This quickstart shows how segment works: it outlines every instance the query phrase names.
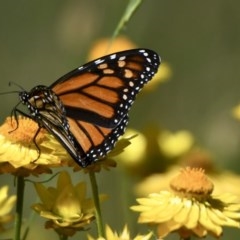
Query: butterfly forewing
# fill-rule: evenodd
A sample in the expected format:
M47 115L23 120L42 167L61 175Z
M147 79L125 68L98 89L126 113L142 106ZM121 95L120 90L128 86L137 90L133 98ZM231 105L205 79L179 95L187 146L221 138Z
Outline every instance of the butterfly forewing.
M93 123L106 127L116 127L123 117L129 110L137 94L141 89L145 83L149 81L156 72L159 65L159 56L154 52L150 50L146 50L136 49L113 54L104 57L86 64L81 67L76 69L62 77L51 86L53 91L57 94L64 105L66 110L67 116L77 119ZM86 114L81 114L81 110L85 113Z

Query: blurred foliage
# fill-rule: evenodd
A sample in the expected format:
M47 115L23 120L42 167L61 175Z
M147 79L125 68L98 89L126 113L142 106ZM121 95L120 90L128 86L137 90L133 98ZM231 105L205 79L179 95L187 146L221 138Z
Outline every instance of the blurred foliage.
M153 123L171 131L176 131L180 129L187 129L194 135L194 139L213 154L218 165L239 173L240 169L239 161L240 155L240 124L231 116L231 109L240 102L239 85L240 67L240 30L239 26L240 18L239 10L240 2L219 0L207 1L158 1L151 0L143 2L122 32L138 46L153 49L159 53L163 61L169 63L172 69L172 76L170 81L138 99L130 113L131 120L129 125L140 131ZM12 81L27 89L40 84L48 85L67 72L86 62L87 56L94 42L103 37L111 37L127 5L127 1L120 1L68 0L34 1L26 0L16 1L10 0L0 2L0 52L1 92L20 89L16 86L9 87L8 83ZM136 182L131 176L118 167L110 172L102 172L97 175L101 192L106 193L111 197L111 204L103 206L104 218L106 222L111 222L111 227L120 230L127 221L129 229L134 229L135 221L132 217L133 213L129 213L128 206L134 202L132 185ZM17 94L0 95L1 122L10 114L12 109L18 102ZM29 239L43 230L42 222L35 224L29 235ZM35 199L34 193L26 197L26 209ZM13 187L12 179L0 175L2 184L7 183ZM234 239L236 232L225 232L223 239ZM42 239L54 239L55 235L48 232ZM77 180L86 177L79 174ZM31 185L28 191L34 192Z

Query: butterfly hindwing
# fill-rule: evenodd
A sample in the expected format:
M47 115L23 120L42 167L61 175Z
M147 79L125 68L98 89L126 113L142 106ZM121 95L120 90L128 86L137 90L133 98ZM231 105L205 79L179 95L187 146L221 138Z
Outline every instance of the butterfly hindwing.
M70 130L78 144L81 146L86 155L85 160L82 156L82 158L78 160L81 161L81 164L88 165L93 162L94 162L103 157L113 148L115 144L119 137L124 133L126 126L128 122L128 115L126 115L117 127L113 128L107 128L95 125L94 124L78 120L67 118L70 125Z

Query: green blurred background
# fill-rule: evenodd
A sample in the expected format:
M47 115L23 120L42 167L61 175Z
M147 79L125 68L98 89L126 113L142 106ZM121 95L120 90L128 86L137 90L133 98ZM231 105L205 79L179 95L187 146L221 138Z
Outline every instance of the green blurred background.
M189 1L179 1L175 0L163 1L145 0L122 33L127 36L139 46L149 48L158 52L164 61L168 62L172 68L173 74L170 81L159 86L157 90L136 102L130 113L130 126L139 129L148 124L153 122L173 131L184 129L191 131L200 145L210 150L220 166L240 172L239 155L240 125L231 115L232 108L240 102L239 82L240 70L240 16L239 12L240 2L235 0ZM12 1L0 1L0 74L1 92L15 90L15 86L9 87L8 82L13 81L27 89L40 84L49 85L62 75L85 62L87 54L95 41L103 37L110 37L115 29L129 1L117 0L71 0L67 1L59 0L44 1L26 0ZM109 204L114 207L105 211L113 212L124 201L118 194L118 189L123 185L120 181L122 172L117 169L110 172L103 172L98 175L100 183L100 190L110 194L111 198L105 205ZM0 96L1 122L9 115L12 109L19 102L16 94ZM105 220L113 222L112 226L120 230L124 224L124 219L119 208L117 214L106 213ZM239 231L235 231L232 235L225 234L224 239L238 239ZM32 202L32 198L26 198L26 210ZM55 239L55 234L47 232L48 239ZM8 176L4 175L0 177L3 183L8 180ZM35 231L41 230L43 226L39 225Z

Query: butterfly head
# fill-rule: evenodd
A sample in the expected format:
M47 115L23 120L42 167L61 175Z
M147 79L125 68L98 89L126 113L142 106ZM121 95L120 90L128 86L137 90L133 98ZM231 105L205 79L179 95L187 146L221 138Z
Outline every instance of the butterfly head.
M31 115L34 117L40 116L40 110L43 114L44 111L45 113L54 112L59 116L65 116L65 109L62 103L59 99L57 95L49 88L45 86L40 85L35 87L28 92L26 91L22 91L19 93L19 97L22 104L26 105L29 110Z
M29 97L29 93L25 91L21 91L20 93L19 91L19 98L22 103L22 104L26 105L28 101Z

